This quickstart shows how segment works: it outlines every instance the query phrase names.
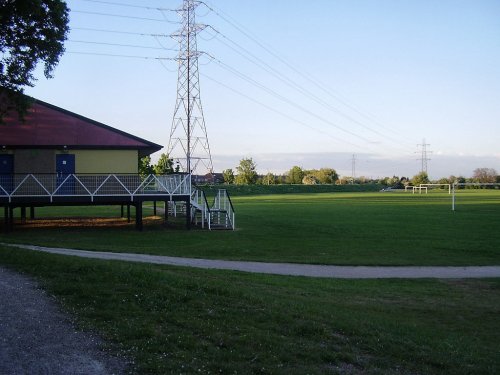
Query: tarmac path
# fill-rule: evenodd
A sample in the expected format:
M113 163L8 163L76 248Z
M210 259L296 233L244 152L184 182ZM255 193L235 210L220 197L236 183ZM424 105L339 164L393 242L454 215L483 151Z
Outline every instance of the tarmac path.
M346 266L275 263L218 260L187 258L129 253L119 253L43 247L30 245L6 244L0 244L5 246L16 247L36 251L95 259L116 260L145 263L192 267L208 269L216 269L268 274L301 276L325 278L361 279L403 278L500 278L500 266L466 266L462 267L452 266Z

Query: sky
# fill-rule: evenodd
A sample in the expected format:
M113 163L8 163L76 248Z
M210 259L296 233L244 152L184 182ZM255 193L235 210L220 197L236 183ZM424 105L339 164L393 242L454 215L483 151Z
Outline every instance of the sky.
M394 175L411 177L421 171L422 144L426 144L429 176L435 179L452 175L469 177L478 167L500 169L500 0L308 0L207 0L197 8L197 23L211 26L198 34L198 49L206 53L199 58L201 97L215 172L236 167L242 158L253 158L259 173L282 173L297 165L305 169L334 168L342 176L356 175L375 178ZM177 89L176 40L168 36L178 31L180 0L69 0L71 32L66 43L66 51L50 80L45 79L40 68L36 86L25 90L29 95L162 145L168 145Z

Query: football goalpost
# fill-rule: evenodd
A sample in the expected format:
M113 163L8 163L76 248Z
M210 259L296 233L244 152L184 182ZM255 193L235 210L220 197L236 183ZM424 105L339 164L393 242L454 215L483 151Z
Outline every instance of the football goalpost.
M500 183L455 183L453 184L452 185L452 211L455 211L456 205L456 188L461 186L466 187L466 186L477 187L487 186L494 187L492 186L500 187Z
M405 186L405 193L409 190L411 190L413 194L418 191L421 195L423 190L427 195L429 188L437 186L440 187L447 187L448 189L448 193L451 194L451 184L447 184L443 183L444 184L434 183L424 183L417 186Z

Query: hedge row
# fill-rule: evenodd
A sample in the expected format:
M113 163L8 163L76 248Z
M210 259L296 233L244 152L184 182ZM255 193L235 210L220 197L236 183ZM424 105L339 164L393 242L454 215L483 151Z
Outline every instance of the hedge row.
M380 184L364 184L342 185L294 185L284 184L282 185L206 185L198 186L201 188L209 195L213 195L218 189L226 189L231 196L259 195L268 194L291 194L314 193L345 192L373 192L381 190L385 186Z

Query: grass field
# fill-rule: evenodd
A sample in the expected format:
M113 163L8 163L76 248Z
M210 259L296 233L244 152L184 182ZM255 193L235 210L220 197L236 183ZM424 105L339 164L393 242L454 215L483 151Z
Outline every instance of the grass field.
M18 226L13 233L0 235L0 241L85 249L224 259L327 264L362 265L481 265L500 264L500 190L473 190L459 192L457 196L457 211L451 212L451 197L445 193L432 193L424 196L400 193L348 193L282 194L243 196L232 196L236 211L237 230L233 232L194 230L188 233L182 224L165 228L159 220L154 221L141 233L134 231L133 223L128 226L122 221L120 226L106 227L73 226L37 228ZM99 216L108 217L120 215L118 207L95 208L79 207L74 209L66 208L38 209L37 216Z
M500 358L498 347L500 324L500 280L334 280L260 275L91 260L9 249L0 246L0 263L37 277L48 291L59 299L67 310L77 316L80 327L99 331L109 342L113 350L132 359L136 363L131 372L135 374L442 374L499 374Z
M500 337L500 279L470 280L342 280L262 275L81 259L8 248L0 245L0 264L34 276L74 315L82 328L96 330L108 340L112 350L133 359L132 373L149 374L494 374L500 373L500 354L497 347ZM451 212L451 197L443 193L416 195L396 193L321 193L295 194L291 191L283 194L233 196L237 217L237 231L186 231L181 224L164 227L159 219L148 222L142 234L120 218L117 207L45 209L37 210L38 217L58 218L62 216L89 217L99 216L103 227L83 226L80 221L62 220L48 226L19 225L13 233L0 235L0 241L63 247L213 258L334 264L427 265L500 265L500 191L461 191L457 197L457 212Z

